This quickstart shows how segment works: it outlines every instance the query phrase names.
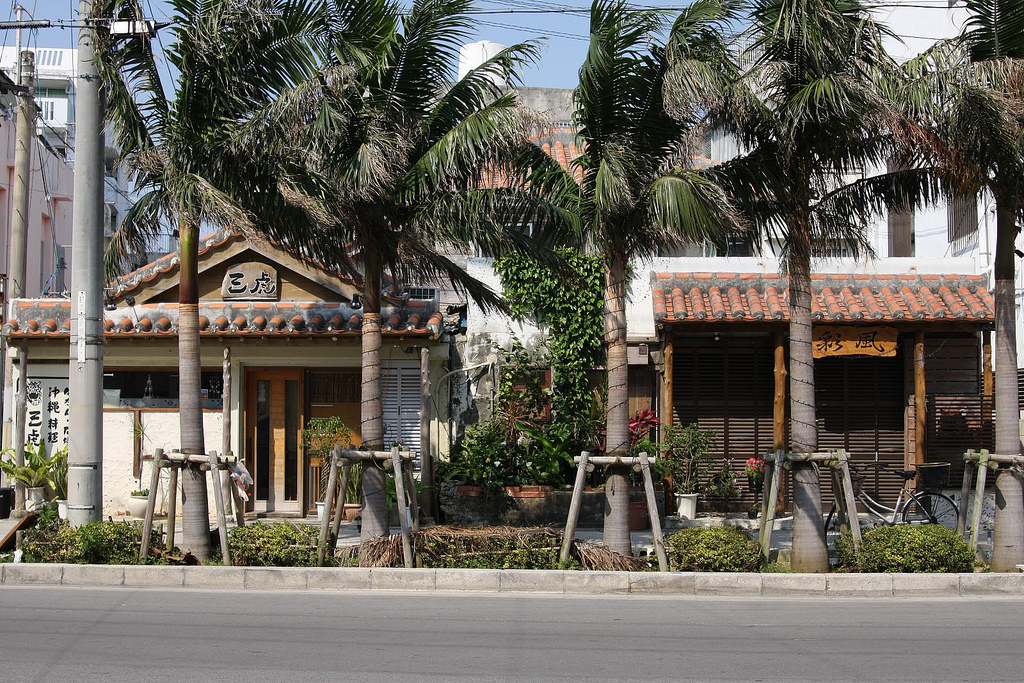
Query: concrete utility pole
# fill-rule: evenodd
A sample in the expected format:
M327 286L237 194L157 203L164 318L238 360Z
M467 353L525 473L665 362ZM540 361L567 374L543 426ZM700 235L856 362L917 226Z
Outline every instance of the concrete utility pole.
M74 186L72 268L72 311L69 370L70 406L68 505L69 521L76 526L100 520L102 512L102 477L103 275L102 271L103 239L104 130L103 125L103 107L99 76L93 63L95 32L92 16L93 0L80 0L79 19L83 24L79 31L75 108L76 138Z
M19 58L20 64L18 106L15 157L15 173L12 202L12 218L7 287L10 319L14 313L14 299L25 297L26 266L32 141L35 128L35 105L33 96L35 79L34 54L26 50ZM7 403L13 409L12 424L7 425L11 431L8 435L9 445L15 449L15 465L24 466L24 416L11 401ZM5 396L10 397L13 390L14 347L8 345L5 363ZM15 511L25 511L25 486L16 482L15 493ZM19 383L24 384L26 377L19 375Z

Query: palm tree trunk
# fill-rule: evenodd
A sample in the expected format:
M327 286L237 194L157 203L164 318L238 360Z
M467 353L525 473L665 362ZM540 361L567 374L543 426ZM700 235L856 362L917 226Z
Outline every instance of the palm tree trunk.
M817 448L817 436L811 308L812 288L810 275L811 241L807 211L802 208L794 212L790 228L789 278L790 282L790 390L792 451L797 453L814 452ZM793 464L793 496L794 510L791 566L797 572L824 572L828 570L827 548L822 519L820 488L817 466L809 462Z
M612 253L606 260L605 336L607 351L607 366L608 386L606 434L606 451L608 455L628 456L629 440L628 377L625 309L627 262L620 253ZM614 466L607 469L605 492L604 545L625 555L631 555L631 541L628 520L628 467Z
M996 453L1003 455L1019 455L1021 451L1019 427L1019 402L1017 378L1015 275L1016 202L1009 197L997 195L997 235L995 269L995 342L994 346L996 427L995 442ZM995 530L991 570L1001 572L1014 571L1016 565L1024 563L1024 503L1019 475L1004 467L996 478Z
M179 223L180 255L179 309L178 324L180 449L184 453L205 453L205 448L201 393L201 363L198 314L198 225L188 220ZM211 556L209 513L206 474L198 465L187 465L182 472L182 501L183 545L202 561Z
M381 336L381 285L382 271L380 257L375 253L367 252L365 259L364 299L361 340L362 344L362 365L360 433L364 450L383 450L383 419L381 395L381 368L380 364ZM363 503L361 515L361 542L387 535L389 530L386 497L386 479L382 468L369 461L362 469L362 489Z

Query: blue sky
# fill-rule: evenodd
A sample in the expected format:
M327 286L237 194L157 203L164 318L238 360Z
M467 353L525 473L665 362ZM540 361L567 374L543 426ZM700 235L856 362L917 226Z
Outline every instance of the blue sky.
M589 3L584 0L566 0L561 3L542 0L477 0L477 8L486 13L475 16L479 23L478 37L507 45L544 36L543 55L539 66L525 74L526 85L542 87L572 87L576 84L578 69L585 56ZM71 19L77 16L78 0L21 0L21 4L38 19ZM74 47L75 31L68 29L49 29L36 32L31 45L41 47ZM164 17L169 14L164 3L157 0L142 0L155 17ZM690 0L645 0L645 5L663 7L679 7ZM5 31L2 39L5 45L14 45L14 31ZM6 13L0 10L0 19L14 18L8 3ZM567 9L585 10L579 13L550 12ZM545 13L530 13L544 9Z

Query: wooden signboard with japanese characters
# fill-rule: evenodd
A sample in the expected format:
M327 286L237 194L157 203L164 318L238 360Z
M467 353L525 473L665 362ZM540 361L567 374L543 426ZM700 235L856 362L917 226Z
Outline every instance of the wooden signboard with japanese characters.
M813 326L813 358L833 356L866 356L895 357L897 348L898 332L896 328L881 326Z
M279 284L277 270L273 266L258 262L246 262L231 265L225 274L221 287L221 295L223 300L279 300Z

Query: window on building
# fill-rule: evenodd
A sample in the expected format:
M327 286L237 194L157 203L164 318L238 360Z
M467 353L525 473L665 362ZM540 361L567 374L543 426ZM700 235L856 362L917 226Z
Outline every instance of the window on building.
M104 394L104 405L108 407L137 408L178 408L179 374L177 370L117 370L104 372L103 384ZM201 388L204 408L222 408L222 398L223 378L221 370L201 372Z
M889 210L887 219L888 237L888 256L893 257L914 257L916 250L915 225L914 214L911 210L894 210ZM901 171L901 166L892 160L887 163L887 172Z
M977 195L954 193L947 202L948 241L953 255L958 255L978 247L978 220Z

